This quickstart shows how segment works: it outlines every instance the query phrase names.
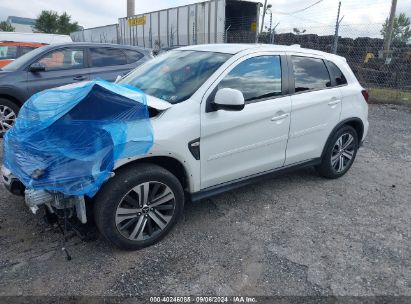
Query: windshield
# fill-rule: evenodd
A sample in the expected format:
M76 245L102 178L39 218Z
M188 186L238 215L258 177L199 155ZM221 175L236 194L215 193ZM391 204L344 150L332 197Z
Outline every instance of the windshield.
M200 86L225 62L232 56L228 54L194 51L170 51L144 64L122 79L119 83L129 84L140 89L147 94L167 101L173 104L181 102L191 97Z
M43 50L44 47L39 47L29 52L18 58L1 69L5 70L14 71L26 65L28 60L30 60L39 54L43 52L44 48Z

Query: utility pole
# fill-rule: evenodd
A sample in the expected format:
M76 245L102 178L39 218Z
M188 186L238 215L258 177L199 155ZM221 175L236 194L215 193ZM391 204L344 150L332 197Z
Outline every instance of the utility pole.
M272 25L273 17L272 19L273 16L271 10L270 12L270 28L269 26L270 30L270 34L272 30Z
M262 20L260 32L261 33L263 32L265 17L266 12L267 8L267 0L265 0L265 2L263 10Z
M130 17L135 15L135 0L127 0L127 17Z
M383 50L385 55L388 55L390 49L392 37L393 28L396 10L397 2L397 0L392 0L390 15L385 37L384 42L384 46Z
M342 19L343 21L344 16L340 19L339 15L340 17L341 4L341 0L339 3L337 16L336 23L334 39L333 49L333 53L335 54L337 53L338 45L339 31L339 27L341 23Z
M279 21L274 27L272 30L271 34L270 43L273 44L274 44L274 40L276 29L280 23Z

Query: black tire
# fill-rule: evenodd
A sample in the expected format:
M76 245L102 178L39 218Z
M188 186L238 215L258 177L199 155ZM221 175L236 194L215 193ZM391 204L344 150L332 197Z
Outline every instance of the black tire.
M154 244L159 241L168 234L181 216L184 208L184 192L182 186L177 178L171 173L162 167L152 164L141 163L129 166L118 171L114 177L104 184L94 199L94 215L96 225L102 235L113 244L119 248L125 250L137 250ZM142 240L132 240L123 235L116 223L117 216L117 212L124 202L128 204L126 197L131 193L132 189L144 183L150 182L165 185L170 190L174 196L173 204L174 202L174 209L169 217L170 219L162 230L157 227L156 234L152 237ZM153 211L146 211L149 213L139 215L135 221L139 221L140 217L146 217L142 230L146 229L146 223L151 222L150 227L150 233L153 225L157 225L150 215ZM136 198L135 203L142 199ZM157 209L153 212L158 214ZM148 232L144 237L148 237ZM137 222L135 228L137 231Z
M316 166L316 169L320 175L326 178L333 179L339 178L348 172L352 165L355 159L359 146L358 135L355 129L348 125L344 125L333 134L328 140L323 153L322 160L320 165ZM347 139L348 134L352 136L353 140L352 145L352 157L349 161L345 156L342 162L343 166L346 160L345 166L340 172L332 164L332 158L339 157L343 152L335 152L338 146L337 142L343 135ZM338 167L341 160L337 160L338 164L336 164Z
M17 117L20 108L17 104L12 101L8 99L2 98L0 98L0 107L4 106L10 109L14 112L16 117ZM3 125L1 125L0 128L0 138L3 138L3 136L5 132ZM3 121L1 121L1 124L3 124Z

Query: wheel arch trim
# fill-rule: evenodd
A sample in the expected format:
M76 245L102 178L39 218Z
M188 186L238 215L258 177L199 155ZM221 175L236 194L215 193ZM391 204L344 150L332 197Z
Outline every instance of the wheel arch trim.
M323 147L321 155L322 159L324 155L326 151L325 151L332 137L341 127L345 125L349 125L353 127L356 131L358 136L358 140L361 142L363 134L364 134L364 124L363 122L360 118L356 117L352 117L343 120L338 123L332 130L329 135ZM360 126L360 132L356 129Z
M169 155L160 154L156 155L152 154L141 157L128 159L124 161L117 164L114 169L114 172L124 168L128 166L137 164L138 163L151 163L160 166L165 169L169 171L178 178L182 186L185 191L191 192L192 186L192 174L188 173L191 171L187 167L187 162L181 160L173 155L167 154Z
M0 94L0 98L2 98L10 101L14 103L20 108L23 104L20 99L15 97L15 96L9 94L1 93Z

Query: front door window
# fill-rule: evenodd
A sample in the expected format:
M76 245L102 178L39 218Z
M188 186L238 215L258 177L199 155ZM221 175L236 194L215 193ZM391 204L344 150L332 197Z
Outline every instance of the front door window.
M78 49L72 49L66 48L68 49L62 49L54 51L48 54L41 58L38 62L46 67L46 71L55 70L74 69L85 68L84 59L84 50Z

